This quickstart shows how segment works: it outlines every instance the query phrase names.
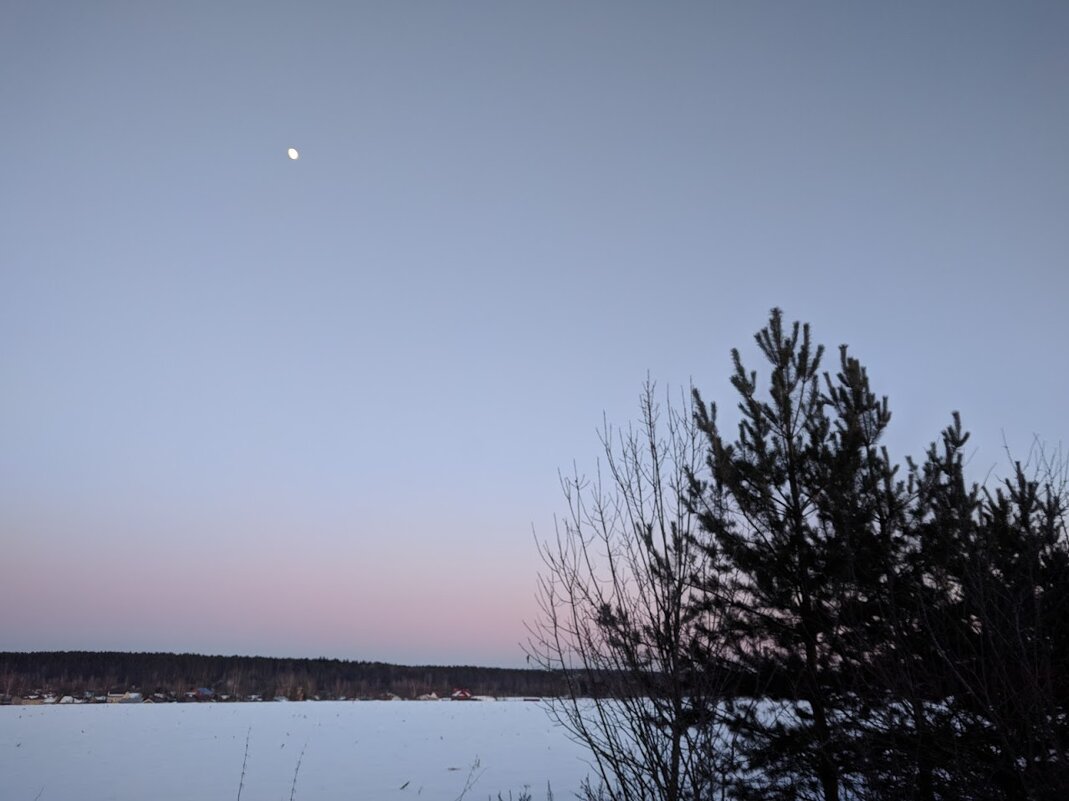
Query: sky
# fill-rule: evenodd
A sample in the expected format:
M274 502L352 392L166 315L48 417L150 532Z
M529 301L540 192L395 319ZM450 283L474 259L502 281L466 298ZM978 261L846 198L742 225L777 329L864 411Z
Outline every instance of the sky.
M832 350L847 342L894 413L888 441L896 455L921 454L958 409L971 432L970 468L982 479L1034 442L1065 443L1069 322L1069 6L1061 2L742 3L522 2L3 2L0 23L0 650L150 650L523 666L524 623L536 619L537 538L552 535L554 516L565 511L557 470L595 468L600 424L632 420L646 376L668 389L693 385L731 412L730 348L757 367L752 337L776 305Z

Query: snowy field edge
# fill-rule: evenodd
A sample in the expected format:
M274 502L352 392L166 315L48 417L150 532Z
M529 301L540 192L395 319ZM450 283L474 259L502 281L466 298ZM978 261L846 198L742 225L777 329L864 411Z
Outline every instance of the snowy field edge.
M236 798L245 762L241 799L289 799L296 775L295 799L330 801L345 799L457 799L471 778L468 799L515 797L526 788L535 800L545 797L548 785L556 798L570 798L589 771L585 751L550 721L541 705L510 700L493 703L334 702L215 704L18 706L0 707L0 795L11 801L137 801L150 798L160 801L201 801Z

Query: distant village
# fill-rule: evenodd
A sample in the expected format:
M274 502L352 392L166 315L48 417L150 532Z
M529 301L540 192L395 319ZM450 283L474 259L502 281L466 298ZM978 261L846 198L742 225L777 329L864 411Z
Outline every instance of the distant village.
M212 703L315 701L357 701L378 700L399 701L407 700L393 693L385 693L373 698L323 697L316 695L306 697L299 691L295 697L279 696L267 698L255 693L242 696L225 693L217 693L206 686L180 693L161 691L145 694L139 691L83 692L73 695L61 695L45 690L36 690L23 696L0 694L0 705L67 705L92 704ZM440 696L433 692L421 694L409 700L422 701L471 701L498 700L493 696L478 696L463 688L457 688L450 695ZM525 697L525 701L540 701L538 697Z

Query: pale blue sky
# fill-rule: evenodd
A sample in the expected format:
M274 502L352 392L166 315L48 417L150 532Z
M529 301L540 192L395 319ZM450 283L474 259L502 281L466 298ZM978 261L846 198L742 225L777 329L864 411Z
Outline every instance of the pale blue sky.
M612 422L631 417L646 373L664 385L694 384L728 406L729 348L749 345L773 304L806 321L830 348L847 341L895 412L891 446L918 454L958 408L974 432L978 473L1002 462L1001 433L1021 452L1036 434L1055 445L1066 437L1069 269L1069 7L1064 3L392 3L6 2L0 10L0 529L0 648L122 648L335 656L395 661L521 663L522 620L534 616L533 529L547 535L560 508L557 467L593 465L603 410Z

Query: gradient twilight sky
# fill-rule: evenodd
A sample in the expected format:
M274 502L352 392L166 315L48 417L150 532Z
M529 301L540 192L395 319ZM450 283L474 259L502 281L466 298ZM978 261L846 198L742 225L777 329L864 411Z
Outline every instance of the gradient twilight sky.
M957 408L973 433L977 476L1004 464L1002 436L1021 454L1034 436L1063 443L1069 390L1069 4L1062 2L627 3L623 2L3 2L0 27L0 649L174 650L520 666L524 619L533 619L537 560L531 531L548 536L562 508L557 468L594 466L600 422L632 419L646 373L665 387L689 383L729 407L730 347L753 354L752 336L777 304L831 348L847 341L892 405L892 450L919 455Z

